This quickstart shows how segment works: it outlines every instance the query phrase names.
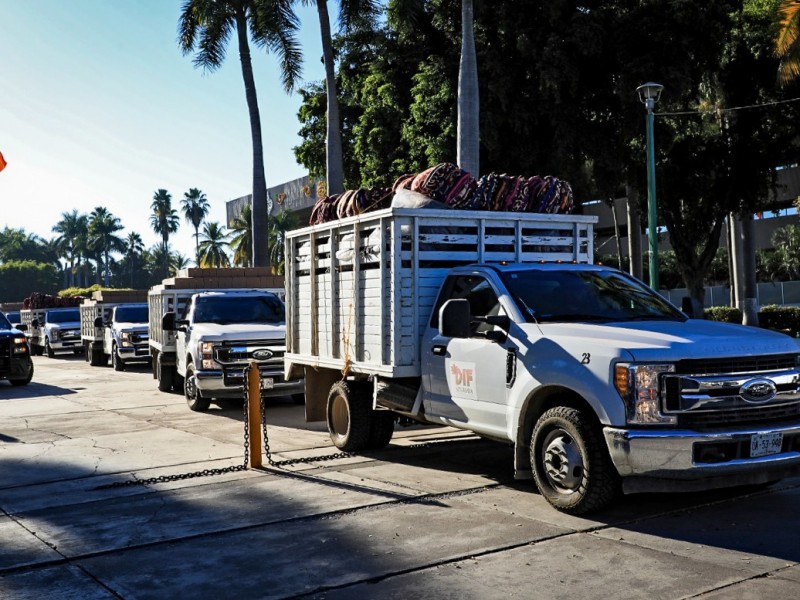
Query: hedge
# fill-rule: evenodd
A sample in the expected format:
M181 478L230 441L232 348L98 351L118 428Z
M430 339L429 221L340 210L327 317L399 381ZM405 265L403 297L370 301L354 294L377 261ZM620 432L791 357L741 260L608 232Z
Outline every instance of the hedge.
M793 336L800 334L800 307L790 306L771 305L761 306L761 310L758 315L760 327L777 330L788 333Z
M731 323L741 324L743 320L743 316L742 311L737 308L726 306L714 306L704 310L704 318L710 320Z

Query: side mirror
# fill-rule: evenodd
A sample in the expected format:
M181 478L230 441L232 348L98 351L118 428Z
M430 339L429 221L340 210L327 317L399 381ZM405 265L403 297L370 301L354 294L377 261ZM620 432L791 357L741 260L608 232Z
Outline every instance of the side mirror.
M13 325L17 330L22 331L27 331L28 328L26 324L19 323L21 324L13 324Z
M39 322L38 318L34 318L31 322L31 327L34 328L38 328L39 326Z
M187 319L176 319L175 324L176 324L176 328L181 331L186 331L189 325L189 320Z
M464 299L450 299L444 303L440 310L439 327L439 332L442 336L454 338L468 338L470 335L470 306L468 301Z
M165 313L162 317L162 329L165 331L177 331L176 322L176 313L171 311Z
M94 321L94 327L97 328L102 328L103 326L103 321L102 317L96 317Z

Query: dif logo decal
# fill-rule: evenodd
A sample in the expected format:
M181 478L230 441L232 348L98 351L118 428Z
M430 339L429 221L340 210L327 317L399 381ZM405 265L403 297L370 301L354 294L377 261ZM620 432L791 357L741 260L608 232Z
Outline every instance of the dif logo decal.
M476 398L475 379L475 367L474 363L457 363L451 361L449 366L448 377L451 394L454 396Z

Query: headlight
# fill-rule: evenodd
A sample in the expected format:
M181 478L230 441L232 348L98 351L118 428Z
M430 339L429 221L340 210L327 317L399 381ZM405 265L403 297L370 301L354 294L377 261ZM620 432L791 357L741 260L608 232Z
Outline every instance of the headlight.
M25 336L15 337L13 341L12 353L16 355L23 355L28 353L28 348Z
M127 347L131 346L132 344L131 340L130 339L131 333L127 331L122 331L120 337L120 342L122 346Z
M675 364L616 364L614 382L617 390L625 403L626 409L626 416L628 424L651 425L676 424L677 420L675 416L665 416L660 411L659 376L663 373L675 371Z
M55 329L55 328L51 330L51 336L53 340L57 340L61 337L61 333L60 329Z
M215 360L214 362L213 357L213 349L214 345L210 342L201 342L199 345L200 354L201 358L201 365L203 369L212 369L216 368Z

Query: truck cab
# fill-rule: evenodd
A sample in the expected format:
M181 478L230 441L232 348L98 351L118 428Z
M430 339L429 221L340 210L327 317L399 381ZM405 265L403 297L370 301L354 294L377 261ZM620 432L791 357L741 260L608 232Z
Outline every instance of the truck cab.
M117 305L112 308L110 320L102 322L103 330L103 348L104 354L110 357L112 366L118 371L123 371L128 364L137 363L149 363L151 359L149 347L148 322L148 303L127 303Z
M285 310L283 302L273 293L255 290L201 292L191 296L181 313L167 312L162 319L162 329L176 332L175 370L183 381L184 392L189 408L196 411L208 410L211 402L219 399L242 398L245 384L244 369L253 361L257 362L261 377L261 386L265 396L291 395L298 403L304 398L302 381L285 380L283 376L283 358L285 351Z
M78 307L73 308L63 308L49 309L45 310L44 322L34 324L41 329L40 338L45 354L52 359L57 352L70 351L76 354L82 352L80 312Z

